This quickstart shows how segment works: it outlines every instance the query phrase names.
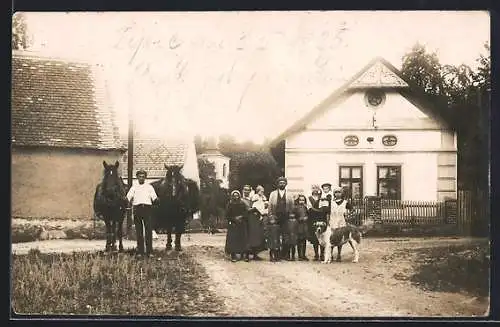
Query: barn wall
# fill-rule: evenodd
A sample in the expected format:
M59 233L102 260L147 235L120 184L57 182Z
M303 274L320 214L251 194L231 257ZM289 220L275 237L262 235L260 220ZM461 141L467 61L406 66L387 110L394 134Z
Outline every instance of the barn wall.
M102 161L105 160L109 163L113 163L122 156L118 151L90 151L67 149L57 149L13 148L12 152L11 175L11 203L12 217L32 218L41 218L45 217L52 218L89 219L93 216L93 198L96 185L102 179L103 167Z

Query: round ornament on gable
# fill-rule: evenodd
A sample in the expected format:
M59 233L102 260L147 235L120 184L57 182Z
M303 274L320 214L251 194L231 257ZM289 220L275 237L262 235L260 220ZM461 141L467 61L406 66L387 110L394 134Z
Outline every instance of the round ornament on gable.
M397 144L397 137L394 135L386 135L382 138L382 142L384 146L393 146Z
M344 139L344 144L347 146L357 146L359 143L359 138L355 135L346 135Z
M371 89L365 92L365 101L367 106L374 108L379 107L384 104L385 100L386 100L386 96L384 91L380 89Z

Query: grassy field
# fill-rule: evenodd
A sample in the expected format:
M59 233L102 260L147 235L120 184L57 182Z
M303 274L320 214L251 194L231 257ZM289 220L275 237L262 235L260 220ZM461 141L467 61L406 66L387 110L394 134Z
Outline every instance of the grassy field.
M207 290L208 278L203 269L191 257L184 253L160 251L153 259L137 259L131 253L113 254L91 253L55 254L43 254L33 249L28 255L14 256L12 267L12 303L14 311L19 314L86 314L153 315L169 316L224 315L222 302Z

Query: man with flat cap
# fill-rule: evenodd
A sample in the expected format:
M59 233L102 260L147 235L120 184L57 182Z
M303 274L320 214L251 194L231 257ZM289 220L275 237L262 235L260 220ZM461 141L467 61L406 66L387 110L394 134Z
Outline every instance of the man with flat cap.
M277 189L271 192L269 197L268 206L268 211L269 217L274 216L276 217L280 226L280 232L282 237L285 230L286 222L287 222L289 214L293 212L294 208L294 200L293 195L286 191L287 179L284 177L279 177L277 180ZM284 247L282 247L280 253L281 251L281 258L285 258Z
M134 222L136 230L137 242L137 254L140 255L146 254L148 256L152 256L152 206L158 199L157 195L152 185L144 182L147 177L147 172L143 170L138 170L136 176L138 180L138 184L133 185L127 194L127 198L129 202L129 208L131 204L133 207ZM145 233L145 241L144 239L143 230Z

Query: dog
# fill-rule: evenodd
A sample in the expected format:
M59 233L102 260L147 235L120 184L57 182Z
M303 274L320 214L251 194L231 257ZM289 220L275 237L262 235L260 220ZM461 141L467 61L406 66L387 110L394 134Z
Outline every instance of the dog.
M362 236L366 229L370 225L366 225L359 227L350 224L334 229L330 228L326 222L320 221L314 223L315 233L320 246L324 247L325 251L324 259L321 263L329 263L332 261L333 253L333 248L336 247L338 251L336 261L341 262L341 252L343 244L349 243L353 250L354 254L353 263L357 263L359 260L359 253L358 246L361 242Z

